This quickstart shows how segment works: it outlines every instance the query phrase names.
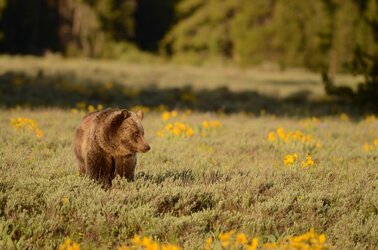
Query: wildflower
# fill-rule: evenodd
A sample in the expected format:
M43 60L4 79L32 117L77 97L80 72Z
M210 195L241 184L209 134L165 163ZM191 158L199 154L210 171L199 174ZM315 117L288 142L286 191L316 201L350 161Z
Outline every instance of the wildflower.
M164 111L161 116L162 120L164 120L165 121L170 119L171 117L171 113L167 111Z
M175 123L172 124L172 123L167 124L164 129L157 132L157 134L159 137L163 137L168 134L173 135L179 137L190 137L194 135L195 134L193 129L187 124L179 122L175 122Z
M378 138L376 138L375 140L374 138L373 144L376 146L378 146Z
M213 243L212 237L210 237L206 239L204 247L204 250L210 250L211 249L212 241Z
M216 120L208 121L206 120L202 122L202 124L203 128L208 129L221 127L222 125L222 123Z
M366 152L372 151L374 148L373 146L367 143L366 142L363 146L363 150Z
M36 129L35 132L37 138L42 138L43 137L43 133L42 130L38 129Z
M88 112L92 112L96 111L95 107L93 105L89 105L88 108Z
M305 167L313 166L314 164L314 162L309 154L308 156L307 154L306 159L306 160L302 162L302 166Z
M72 242L68 237L61 246L60 244L59 250L80 250L80 245L75 242L72 243Z
M43 137L43 133L42 131L38 126L37 122L29 118L17 117L19 118L11 118L10 122L12 126L13 127L17 130L24 128L30 131L34 132L37 138L41 138Z
M294 154L290 154L285 156L284 159L284 164L287 166L294 164L298 157L298 156L295 152Z
M320 233L319 238L318 240L320 244L324 244L326 240L326 235L325 234L321 234Z
M271 131L271 132L268 133L268 140L272 142L276 140L276 134L275 133Z
M97 110L99 110L100 111L104 109L102 108L104 108L102 104L98 104L97 106Z
M222 233L219 234L219 238L223 247L227 247L229 244L229 243L231 236L236 232L233 230L228 232Z
M278 128L277 131L277 135L281 138L285 138L285 134L286 136L285 131L283 128Z
M256 238L253 238L250 244L246 246L246 250L256 250L258 246L259 240L258 242L258 238L254 237Z
M248 242L246 235L244 233L240 233L236 235L236 242L243 245L247 243L247 240Z

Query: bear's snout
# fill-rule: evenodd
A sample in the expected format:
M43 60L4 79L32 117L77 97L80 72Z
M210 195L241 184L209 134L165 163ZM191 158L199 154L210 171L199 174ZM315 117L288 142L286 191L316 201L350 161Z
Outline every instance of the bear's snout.
M150 150L152 148L148 145L146 145L143 150L143 152L146 152Z

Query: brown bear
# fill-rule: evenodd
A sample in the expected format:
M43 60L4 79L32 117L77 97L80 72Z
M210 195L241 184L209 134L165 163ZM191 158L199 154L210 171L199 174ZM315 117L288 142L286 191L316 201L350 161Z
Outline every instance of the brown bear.
M136 164L136 152L146 152L151 149L144 137L144 130L141 122L144 116L143 112L139 111L135 113L124 109L109 109L102 111L94 112L85 116L79 126L76 130L74 138L74 149L78 162L80 173L89 177L101 183L105 188L109 188L116 175L132 180L134 179L134 172Z

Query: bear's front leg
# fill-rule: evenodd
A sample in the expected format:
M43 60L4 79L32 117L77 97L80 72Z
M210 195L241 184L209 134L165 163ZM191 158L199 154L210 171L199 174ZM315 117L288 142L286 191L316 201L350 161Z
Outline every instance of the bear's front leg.
M87 160L87 164L86 168L87 170L86 174L92 179L101 183L104 188L110 188L111 186L112 180L114 177L115 166L114 162L111 157L105 157L100 155L88 154L90 155Z
M125 178L129 181L134 181L134 177L136 162L136 155L134 154L132 155L131 155L119 157L114 158L115 162L115 171L116 175L118 175L123 178Z

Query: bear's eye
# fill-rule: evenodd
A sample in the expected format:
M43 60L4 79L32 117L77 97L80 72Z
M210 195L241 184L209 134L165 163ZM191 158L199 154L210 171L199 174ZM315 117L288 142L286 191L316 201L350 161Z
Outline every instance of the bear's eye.
M139 132L135 132L133 135L134 137L138 137L139 136Z

